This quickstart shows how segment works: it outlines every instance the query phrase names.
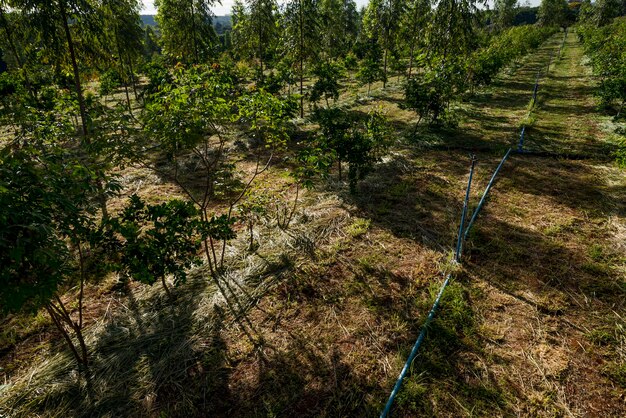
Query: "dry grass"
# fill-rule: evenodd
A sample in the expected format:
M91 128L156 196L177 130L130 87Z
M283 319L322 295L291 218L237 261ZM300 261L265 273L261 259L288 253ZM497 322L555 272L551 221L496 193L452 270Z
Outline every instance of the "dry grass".
M395 79L384 91L376 84L369 98L361 97L367 88L350 87L341 97L342 106L359 113L382 106L395 130L393 150L352 196L335 176L319 190L307 192L291 227L282 231L270 217L254 230L259 249L249 253L245 233L227 247L229 269L222 276L230 307L201 269L196 270L187 283L175 289L176 303L169 303L159 288L114 286L97 297L107 308L94 315L88 333L94 359L92 381L81 378L60 345L53 345L43 363L14 375L0 402L0 412L13 416L325 416L374 416L379 413L418 333L450 260L468 171L468 150L479 154L472 199L475 204L505 148L517 142L520 121L525 117L535 74L562 40L559 35L457 110L461 125L456 129L422 129L413 137L414 115L397 107L403 93ZM439 312L393 410L393 416L624 416L625 325L623 317L626 269L624 250L626 185L623 173L605 161L600 115L579 109L593 101L581 85L591 83L574 35L570 34L562 59L551 66L553 76L544 80L529 146L553 156L518 155L507 161L466 247L466 261L446 293ZM125 170L123 179L128 193L136 190L155 199L178 195L174 186L141 170ZM256 185L258 191L294 198L284 165L279 164ZM576 152L587 159L562 159Z

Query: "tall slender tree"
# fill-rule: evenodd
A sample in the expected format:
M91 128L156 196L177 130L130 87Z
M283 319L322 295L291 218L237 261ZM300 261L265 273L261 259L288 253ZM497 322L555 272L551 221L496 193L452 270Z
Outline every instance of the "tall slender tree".
M546 26L564 26L567 15L567 4L565 0L542 0L542 1L539 7L538 18L541 25Z
M495 10L495 22L498 28L503 29L509 27L513 25L517 8L518 0L495 0L494 6Z
M430 0L409 0L402 16L400 24L399 37L400 43L408 47L409 59L408 73L406 77L411 78L414 64L416 51L425 45L425 36L431 11Z
M402 16L407 6L406 0L371 0L366 8L363 20L363 29L366 34L366 38L371 42L377 42L382 50L383 80L383 87L386 87L389 58L391 54L396 54L397 42Z
M344 57L351 49L356 40L358 33L359 21L356 3L352 0L320 0L321 34L321 50L327 58L338 59Z
M32 88L29 76L26 69L22 52L24 48L19 40L25 38L16 34L18 25L11 22L5 10L6 4L6 0L0 0L0 32L3 32L5 36L0 39L0 47L4 47L12 55L16 68L20 73L24 80L25 85L31 97L35 99L35 94Z
M213 13L209 9L215 4L215 0L155 0L155 6L157 10L156 18L162 35L162 43L164 52L176 61L191 63L200 63L205 62L216 54L218 43L217 35L212 24Z
M66 64L66 56L72 69L74 89L77 96L83 137L88 143L88 120L81 79L81 71L79 65L79 53L77 49L77 39L81 39L80 44L83 50L82 61L85 62L89 61L89 55L96 55L98 47L91 48L100 33L99 25L101 21L94 6L90 0L13 0L9 5L24 16L30 26L36 33L41 42L40 46L48 55L57 61L57 69Z
M141 22L139 14L140 6L139 0L103 0L101 5L104 24L104 32L107 37L107 43L110 53L114 58L123 80L129 109L131 109L131 104L128 89L128 83L132 84L135 97L137 99L137 93L134 69L135 62L141 54L142 46L142 37L144 33L141 27Z
M286 6L283 16L285 32L284 39L284 47L289 55L293 55L299 65L300 116L304 117L304 89L303 89L305 70L305 63L311 62L318 56L320 45L320 22L319 5L318 0L291 0Z
M263 78L264 63L273 57L278 37L278 3L274 0L247 0L247 8L242 2L235 2L233 9L233 27L235 47L240 55L246 57L254 57L258 60L259 66L259 77L262 82Z

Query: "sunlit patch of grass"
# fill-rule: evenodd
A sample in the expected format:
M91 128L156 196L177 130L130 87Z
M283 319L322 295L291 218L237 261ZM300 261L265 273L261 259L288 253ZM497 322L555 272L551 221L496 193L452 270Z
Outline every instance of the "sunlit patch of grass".
M347 233L351 236L355 238L364 235L370 229L371 221L370 219L356 218L353 223L349 225L347 229Z

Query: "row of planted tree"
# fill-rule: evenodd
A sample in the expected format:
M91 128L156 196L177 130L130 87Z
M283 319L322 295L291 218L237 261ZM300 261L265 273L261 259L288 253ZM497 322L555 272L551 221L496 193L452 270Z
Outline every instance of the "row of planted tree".
M611 115L616 123L615 134L617 142L614 154L619 165L626 168L626 129L623 125L624 117L624 107L626 100L626 19L626 3L615 1L604 1L593 4L586 2L581 10L577 33L585 48L585 52L589 58L594 73L598 78L599 82L595 90L600 106Z
M301 188L314 186L334 171L342 178L342 163L348 167L347 176L350 192L357 193L357 183L371 170L390 144L390 131L382 112L352 113L333 104L353 73L365 84L386 79L390 70L405 77L405 108L415 110L417 122L439 123L446 120L453 102L469 94L476 87L490 83L499 71L535 48L555 31L555 27L488 25L474 2L441 1L434 7L428 2L373 2L359 15L353 2L295 1L280 11L275 3L253 2L234 6L232 45L219 47L212 31L207 1L156 1L160 34L142 30L135 0L0 1L0 46L9 71L0 74L0 208L0 306L3 312L47 310L82 367L89 364L83 333L84 283L115 273L147 283L161 282L169 294L166 278L173 277L176 284L183 282L190 267L202 263L229 302L220 277L227 263L227 243L245 230L250 233L249 249L255 249L253 229L260 213L268 211L268 198L252 191L254 183L277 160L291 169L291 202L275 202L274 225L287 229L295 213ZM130 166L143 168L176 185L185 198L150 205L134 194L122 210L110 211L112 197L118 199L123 186L113 170ZM293 118L305 115L305 99L309 104L308 119L316 129L299 132ZM254 167L247 171L235 162L242 159ZM74 304L63 295L76 295Z
M599 76L600 81L597 93L602 105L607 108L616 108L616 115L618 119L622 112L626 99L626 18L619 18L601 26L590 24L579 25L578 34L584 44L586 53L590 58L594 73Z

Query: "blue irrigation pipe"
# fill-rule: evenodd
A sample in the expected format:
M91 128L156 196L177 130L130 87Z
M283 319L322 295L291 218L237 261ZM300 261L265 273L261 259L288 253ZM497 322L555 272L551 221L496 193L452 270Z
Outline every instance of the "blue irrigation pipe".
M456 248L455 257L456 263L460 262L462 252L463 236L463 229L465 224L465 220L468 209L468 205L471 186L472 179L474 171L476 160L475 155L471 155L471 160L470 171L462 212Z
M472 217L469 222L467 226L463 235L463 239L466 240L470 230L486 200L488 194L495 180L495 179L504 163L506 161L512 150L512 148L509 148L500 163L497 167L492 176L481 198L477 207L473 213Z
M518 145L518 147L517 151L521 153L522 151L523 153L523 145L525 130L525 124L522 128Z
M553 49L551 52L549 59L549 61L546 70L546 78L549 74L550 70L550 65L551 65L555 50Z
M559 50L559 59L561 58L562 50L565 44L565 43L567 36L568 30L569 29L565 28L564 33L564 35L562 43Z
M425 337L429 325L432 321L445 289L450 281L451 275L449 273L440 289L437 297L431 309L418 337L406 362L399 376L387 402L383 410L380 415L380 418L387 418L394 400L402 385L404 379Z
M450 281L451 274L448 274L440 289L436 299L428 315L426 320L422 326L420 333L413 347L397 380L386 404L379 418L387 418L394 400L400 389L408 371L425 337L429 325L433 319L445 289ZM457 261L459 260L461 248L459 246L461 239L462 232L469 199L469 195L476 159L472 154L471 161L470 174L466 191L466 194L457 244L456 255Z

